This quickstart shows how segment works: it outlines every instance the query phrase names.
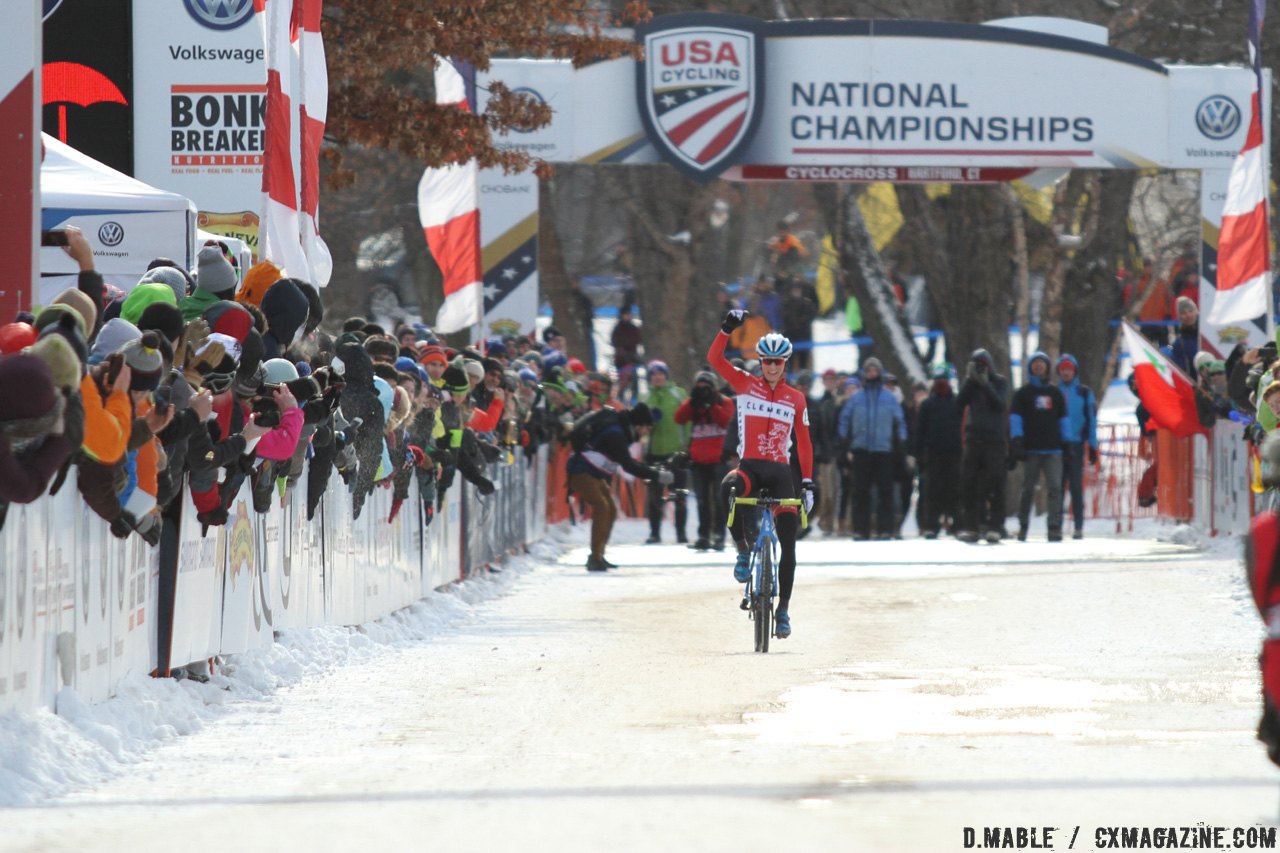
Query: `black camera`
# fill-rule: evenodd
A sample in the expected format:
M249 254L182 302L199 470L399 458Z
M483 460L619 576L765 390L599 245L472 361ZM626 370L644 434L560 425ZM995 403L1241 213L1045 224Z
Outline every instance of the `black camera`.
M270 429L277 427L281 422L281 414L279 408L273 396L275 390L281 386L277 383L263 383L259 394L253 398L252 411L255 416L254 420L259 426Z

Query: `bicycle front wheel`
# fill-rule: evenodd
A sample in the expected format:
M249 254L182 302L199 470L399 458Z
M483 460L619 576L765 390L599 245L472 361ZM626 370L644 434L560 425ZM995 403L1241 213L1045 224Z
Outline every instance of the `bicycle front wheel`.
M767 653L773 629L773 611L772 606L773 588L773 562L771 549L766 547L760 553L755 615L756 635L756 652Z

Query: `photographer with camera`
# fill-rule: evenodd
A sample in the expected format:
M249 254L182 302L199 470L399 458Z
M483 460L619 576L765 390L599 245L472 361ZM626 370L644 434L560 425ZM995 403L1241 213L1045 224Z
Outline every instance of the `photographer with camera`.
M724 549L726 528L723 507L719 499L719 487L728 469L720 457L728 425L734 414L734 403L718 391L715 374L707 369L697 373L689 397L680 404L674 415L674 423L691 425L688 453L692 461L690 468L698 515L698 533L693 548L700 551Z

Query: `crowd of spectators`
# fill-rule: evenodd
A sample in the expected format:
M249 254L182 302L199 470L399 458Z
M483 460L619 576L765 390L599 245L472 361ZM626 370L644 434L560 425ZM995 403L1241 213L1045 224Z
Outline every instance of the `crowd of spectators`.
M486 339L481 346L453 350L422 325L386 328L356 317L323 330L324 310L319 291L265 261L241 271L234 254L214 241L201 246L194 271L160 257L126 294L102 280L85 237L71 227L66 250L81 268L76 283L41 308L0 327L0 524L10 502L28 503L63 488L78 488L89 506L120 539L135 535L156 546L164 520L188 494L203 529L227 523L233 499L247 481L259 513L301 484L309 519L334 475L350 490L357 518L374 488L393 489L391 521L414 492L429 523L459 474L485 495L495 490L486 468L498 459L531 459L543 443L565 438L577 416L611 401L612 382L564 353L564 337L550 327L538 342L525 335Z

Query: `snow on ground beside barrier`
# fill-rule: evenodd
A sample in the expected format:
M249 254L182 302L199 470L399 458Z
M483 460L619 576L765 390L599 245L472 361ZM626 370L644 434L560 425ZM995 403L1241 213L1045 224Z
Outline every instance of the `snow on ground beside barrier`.
M588 528L562 526L549 530L546 539L531 546L527 555L506 558L499 571L480 574L437 592L380 620L352 628L328 626L280 631L271 647L228 657L207 684L191 680L155 679L135 674L121 682L116 697L95 705L86 704L70 688L59 692L56 712L0 712L0 807L33 804L78 789L100 784L166 741L194 732L245 703L261 702L282 689L341 665L359 663L390 649L420 643L471 618L477 605L506 594L516 579L535 565L556 560L564 549L586 543Z

